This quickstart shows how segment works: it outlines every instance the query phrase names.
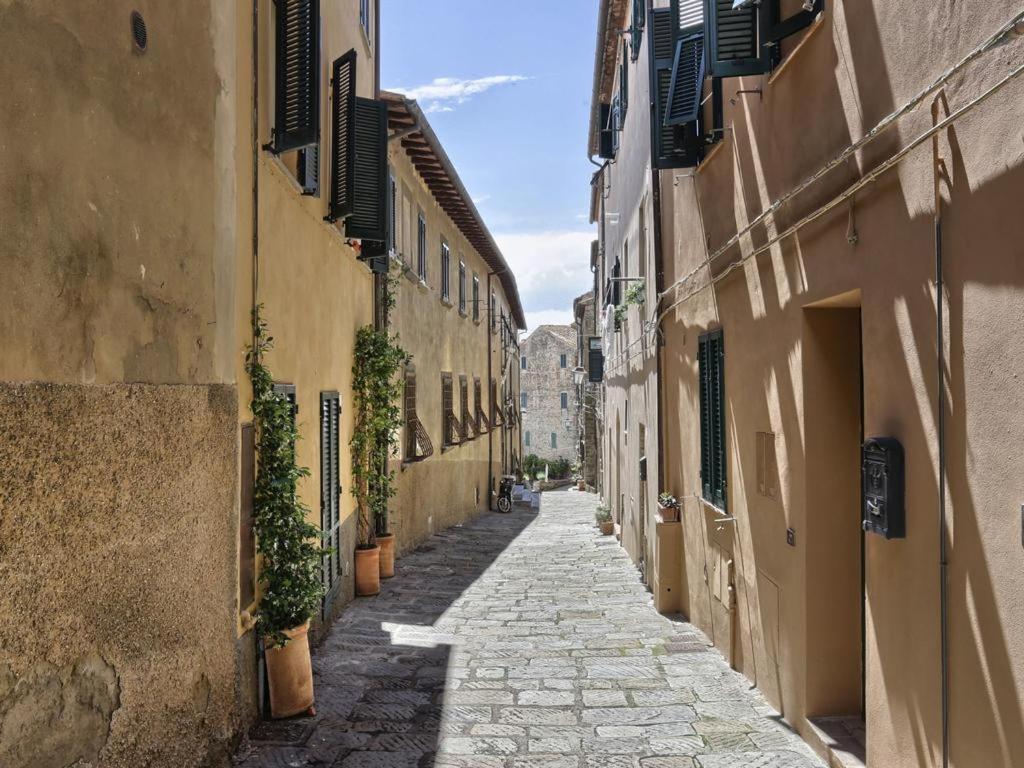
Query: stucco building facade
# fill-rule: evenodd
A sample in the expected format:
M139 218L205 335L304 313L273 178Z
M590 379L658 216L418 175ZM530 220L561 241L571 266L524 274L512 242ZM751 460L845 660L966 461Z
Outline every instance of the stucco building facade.
M1024 266L1019 218L1012 211L1024 178L1020 150L1012 143L1022 112L1020 9L1008 2L956 5L823 2L804 12L799 3L763 3L753 10L682 1L647 4L638 59L628 64L629 111L608 164L596 176L595 215L600 236L604 322L615 304L610 282L627 207L616 194L633 176L653 178L653 258L643 331L629 337L631 317L612 331L605 363L605 416L611 453L604 469L605 496L613 506L634 491L615 474L637 459L621 452L635 416L619 424L627 395L631 415L643 381L660 426L657 469L648 461L648 476L683 501L681 524L655 527L678 542L679 556L659 559L659 541L648 542L648 581L671 580L681 609L822 755L846 752L870 765L1014 765L1024 750L1020 518L1020 423L1014 378L1020 375L1019 303ZM604 0L590 150L602 150L601 106L614 100L621 56L617 32L633 28L627 3ZM895 486L882 506L893 511L884 536L871 438L898 440L905 465L886 470L905 482L902 504ZM649 99L633 96L668 69L687 77L677 51L694 50L702 75L688 92L659 91ZM746 22L752 55L743 58L716 42L726 23ZM655 127L632 134L630 120L639 103Z
M575 378L576 421L578 437L577 448L577 462L579 466L579 475L587 488L594 490L598 488L601 463L600 449L601 443L598 419L601 408L601 382L603 378L603 352L600 337L597 330L596 295L591 291L574 299L574 325L577 335L577 369L581 374ZM596 243L593 251L596 256Z
M379 9L376 0L327 3L261 0L236 4L107 3L102 14L65 2L0 3L4 94L0 120L0 263L11 278L0 285L6 352L0 358L0 717L0 765L205 766L226 764L239 735L260 715L266 687L253 620L259 605L259 559L253 532L254 435L245 360L257 307L275 341L264 361L296 414L298 464L310 470L297 489L313 524L325 532L324 599L312 629L319 636L354 593L355 504L350 489L353 349L358 328L382 322L379 300L391 230L387 200L389 105L379 92ZM444 215L429 191L405 168L435 235L443 231L494 291L499 323L448 320L455 312L431 316L419 338L408 319L413 299L392 318L410 340L417 362L460 375L495 378L504 403L516 393L515 346L523 320L515 283L496 250L482 255ZM432 481L399 483L400 540L405 545L487 507L489 480L520 457L515 412L503 425L450 456L442 485L453 502L430 524L422 522L438 498L419 489ZM477 219L472 239L487 231ZM439 387L436 372L423 387Z
M546 460L564 459L575 461L578 439L578 429L575 416L575 386L572 372L577 358L576 333L572 326L540 325L523 340L517 365L520 373L520 403L523 414L523 450L525 456L533 455Z

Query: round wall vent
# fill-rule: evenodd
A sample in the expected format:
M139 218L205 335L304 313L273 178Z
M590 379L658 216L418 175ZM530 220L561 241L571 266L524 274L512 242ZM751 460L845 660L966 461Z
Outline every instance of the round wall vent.
M148 42L148 36L145 22L141 14L137 11L132 11L130 19L132 33L135 49L140 53L146 51Z

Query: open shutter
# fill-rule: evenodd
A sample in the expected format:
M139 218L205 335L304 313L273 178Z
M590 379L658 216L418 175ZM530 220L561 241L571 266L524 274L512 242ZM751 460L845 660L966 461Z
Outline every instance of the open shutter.
M611 134L613 155L618 152L620 144L620 140L622 124L622 111L620 94L616 94L611 105Z
M677 43L665 116L665 125L674 126L697 121L700 110L705 68L704 64L705 54L704 36L702 32L681 38Z
M314 145L299 151L297 166L298 175L297 179L302 189L302 194L308 196L319 197L320 192L319 175L319 145Z
M639 55L642 39L642 32L645 21L645 0L632 0L632 8L630 34L630 57L632 61L636 61Z
M622 47L622 52L620 61L619 84L620 120L620 129L624 124L628 106L628 81L629 59L627 55L627 49L625 41Z
M601 104L599 111L599 149L598 156L603 159L614 159L613 136L613 132L611 129L611 106L608 104Z
M387 108L385 102L356 97L355 110L354 207L352 213L345 221L345 233L350 237L384 242L387 238Z
M275 91L275 123L272 134L272 142L267 148L276 154L309 146L318 142L320 132L319 109L320 80L319 0L277 0Z
M693 167L697 165L703 153L703 143L699 136L697 122L692 121L678 125L666 123L668 105L672 88L672 82L678 39L677 29L681 11L674 3L672 8L656 8L651 10L651 50L650 85L654 111L651 122L652 142L652 164L660 169ZM696 31L700 31L700 21L698 16Z
M330 194L328 222L337 222L353 213L354 191L356 75L356 53L354 48L334 61L332 67L331 91L332 95L331 113L332 135Z
M764 2L747 7L733 8L734 0L706 0L705 7L708 31L709 68L711 75L718 77L732 77L763 74L771 70L774 59L773 48L764 44L760 31L769 29L774 3Z

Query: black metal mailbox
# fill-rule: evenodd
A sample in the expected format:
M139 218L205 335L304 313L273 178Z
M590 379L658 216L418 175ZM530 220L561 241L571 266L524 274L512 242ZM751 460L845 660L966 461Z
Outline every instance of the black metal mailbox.
M867 440L862 447L862 524L863 530L881 535L888 539L905 538L904 475L904 454L902 446L894 437L875 437Z

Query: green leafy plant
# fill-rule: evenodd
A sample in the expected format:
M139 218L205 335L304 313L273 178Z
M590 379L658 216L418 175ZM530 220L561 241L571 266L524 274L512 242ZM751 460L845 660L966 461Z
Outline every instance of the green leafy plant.
M597 523L606 523L612 520L611 510L608 506L601 504L596 507L595 514L595 519Z
M376 545L376 537L388 532L388 502L395 492L394 472L387 469L388 456L399 447L399 429L403 423L399 401L402 385L397 373L410 357L398 344L398 337L369 325L357 330L353 369L354 428L350 442L353 475L352 490L358 509L358 547L371 548Z
M659 505L665 508L678 509L680 508L680 501L668 491L664 491L659 494L658 501Z
M621 325L627 318L629 304L619 304L614 307L613 313L614 319L617 325Z
M625 306L642 306L645 302L645 284L642 282L635 282L627 290L625 294Z
M323 550L320 530L308 522L309 509L297 498L298 479L309 475L308 469L297 465L295 447L298 435L291 404L274 392L273 376L264 363L265 354L273 348L273 338L268 335L266 322L260 316L261 306L253 310L254 341L246 352L246 370L251 379L253 394L251 406L254 422L256 451L258 460L254 491L254 525L258 550L262 557L259 580L263 588L256 623L270 646L284 646L288 641L285 631L302 625L316 612L323 595L321 576Z

